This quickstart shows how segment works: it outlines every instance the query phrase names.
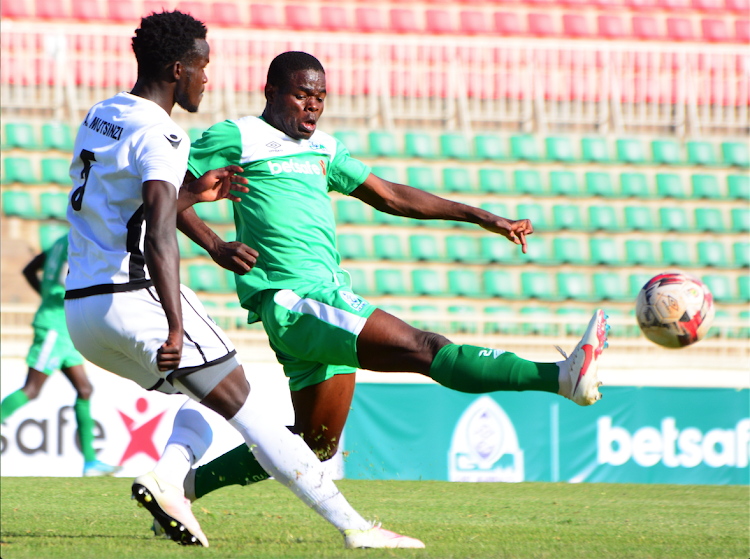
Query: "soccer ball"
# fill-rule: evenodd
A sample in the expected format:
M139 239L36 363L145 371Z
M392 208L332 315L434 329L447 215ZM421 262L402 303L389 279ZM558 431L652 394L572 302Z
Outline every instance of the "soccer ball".
M712 295L707 286L696 277L680 271L660 273L647 282L638 294L636 306L636 315L639 326L646 337L654 343L670 348L679 348L691 345L701 340L707 333L712 323L715 312Z

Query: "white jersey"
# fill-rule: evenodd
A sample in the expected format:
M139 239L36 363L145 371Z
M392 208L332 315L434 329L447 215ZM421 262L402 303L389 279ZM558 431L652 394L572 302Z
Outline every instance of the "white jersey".
M142 183L151 180L165 181L175 185L175 197L186 173L190 143L186 134L159 105L149 100L123 92L94 106L88 113L77 134L70 174L74 184L67 213L71 228L69 239L69 274L66 280L66 299L98 294L128 291L150 286L151 282L143 254L144 225Z

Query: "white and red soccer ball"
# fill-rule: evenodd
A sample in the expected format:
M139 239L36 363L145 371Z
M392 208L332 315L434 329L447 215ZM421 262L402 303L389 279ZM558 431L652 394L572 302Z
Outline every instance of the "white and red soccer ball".
M636 315L639 327L647 338L657 344L670 348L680 348L694 344L702 339L710 329L715 313L712 294L706 285L696 277L680 271L660 273L647 282L638 294L636 305Z

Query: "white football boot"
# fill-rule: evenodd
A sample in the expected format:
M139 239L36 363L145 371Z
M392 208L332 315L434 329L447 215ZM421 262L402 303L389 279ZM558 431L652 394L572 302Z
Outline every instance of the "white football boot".
M156 476L152 471L135 479L132 486L132 498L136 500L148 510L164 531L172 540L183 545L201 545L205 547L209 546L208 541L191 509L191 503L184 495L182 488L178 488L165 482Z
M419 540L398 534L384 529L378 523L367 530L356 530L352 529L344 531L345 541L345 548L349 549L360 548L425 548L425 544Z
M598 361L604 349L608 347L607 334L610 328L606 321L607 317L602 310L598 309L594 314L580 342L569 356L560 348L556 346L559 352L566 358L564 362L559 362L560 369L558 394L567 398L582 406L588 406L599 400L602 396L598 389L601 384L598 377Z

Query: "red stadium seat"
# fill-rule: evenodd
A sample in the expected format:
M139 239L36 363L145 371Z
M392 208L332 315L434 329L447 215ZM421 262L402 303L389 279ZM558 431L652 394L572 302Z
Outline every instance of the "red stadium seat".
M556 35L552 16L548 14L532 13L527 15L529 34L544 37L548 37Z
M36 0L36 18L55 19L62 19L68 17L68 14L63 3L56 0Z
M462 33L470 35L489 33L489 27L485 13L477 11L460 11L460 29Z
M450 13L444 10L435 10L429 9L425 11L426 29L427 33L440 34L448 34L454 32L454 27L451 18Z
M389 14L391 30L400 33L416 33L420 31L417 25L414 11L410 9L391 9Z
M298 30L312 29L316 27L312 19L312 15L309 7L302 5L286 5L284 9L287 26L293 29Z
M563 35L574 38L585 37L589 37L591 34L588 27L588 22L585 16L578 14L565 14L562 16L563 30Z
M623 20L619 16L613 15L599 15L597 19L598 34L600 37L611 38L622 38L626 36L625 28Z
M346 15L346 9L337 6L335 7L322 6L320 10L320 28L330 31L339 31L348 30L350 27Z
M625 6L626 6L634 10L652 10L658 8L658 0L625 0Z
M165 10L170 10L173 5L169 2L165 0L144 0L142 7L142 15L146 16L152 13L159 13Z
M99 7L99 2L96 0L77 0L72 3L72 18L88 21L95 21L105 19Z
M652 17L640 16L634 16L632 19L633 36L640 39L654 40L662 38L658 28L658 23L656 19Z
M750 0L725 0L725 5L726 9L745 15L750 11Z
M579 8L588 6L592 5L590 0L558 0L557 3L570 7Z
M364 32L380 32L385 30L382 19L382 13L380 9L376 8L355 8L355 26L356 30Z
M691 9L691 0L658 0L658 4L661 8L669 10L683 11Z
M16 0L12 1L7 1L0 3L0 14L4 19L5 17L12 18L23 18L30 17L30 13L26 3L24 0Z
M187 14L189 14L200 21L207 22L210 14L209 6L203 2L189 1L179 2L176 9ZM74 6L78 0L73 1Z
M735 41L745 43L750 43L750 20L739 20L739 19L735 21Z
M714 19L703 19L701 22L702 34L704 39L711 42L726 42L730 40L728 28L724 20Z
M518 13L512 12L497 12L494 14L495 28L498 34L503 35L519 35L523 33L520 20Z
M275 6L264 4L250 4L250 23L251 27L260 28L268 28L281 27L281 22L279 19Z
M230 2L218 2L212 4L210 16L208 21L213 24L230 27L238 27L242 25L242 21L240 15L239 8L237 4Z
M693 31L691 20L683 18L667 18L666 22L667 24L667 37L672 40L681 41L688 41L693 40L696 38Z
M129 22L137 22L138 18L135 6L132 0L108 0L108 16L110 20Z
M693 9L694 9L706 12L721 12L725 11L725 5L724 0L692 0L692 5Z

